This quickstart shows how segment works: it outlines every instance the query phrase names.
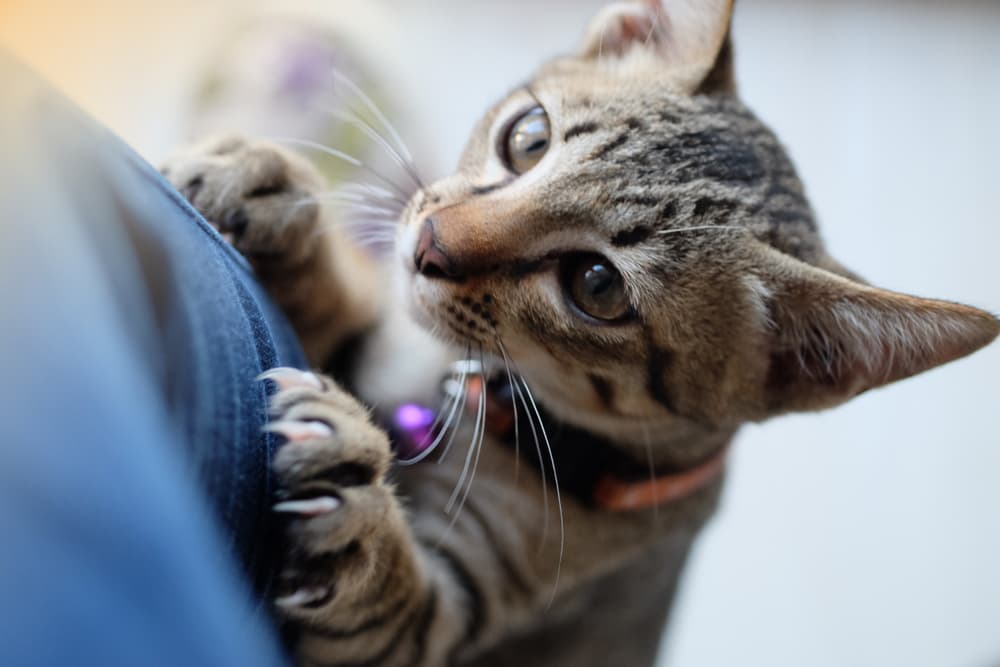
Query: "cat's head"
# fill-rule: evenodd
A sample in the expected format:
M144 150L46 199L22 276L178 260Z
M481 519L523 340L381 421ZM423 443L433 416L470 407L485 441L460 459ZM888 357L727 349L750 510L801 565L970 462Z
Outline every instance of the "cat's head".
M732 4L725 0L668 0L611 4L593 20L578 54L552 61L493 107L476 127L455 173L418 194L404 213L405 228L399 247L408 270L408 294L418 317L459 345L510 355L546 405L563 418L600 431L617 433L636 424L719 429L789 411L828 408L860 393L969 354L994 339L1000 331L996 318L970 307L898 294L864 285L826 253L793 165L775 137L736 97L728 34Z

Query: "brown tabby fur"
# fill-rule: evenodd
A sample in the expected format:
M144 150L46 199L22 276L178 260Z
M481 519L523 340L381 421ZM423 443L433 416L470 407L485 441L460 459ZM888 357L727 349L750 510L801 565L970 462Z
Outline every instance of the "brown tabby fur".
M611 5L594 20L579 54L551 62L483 116L454 175L417 192L405 210L392 265L378 270L339 232L316 236L321 217L315 202L288 208L323 187L303 160L273 146L236 140L209 142L168 162L167 174L252 262L298 329L314 364L324 366L350 336L367 330L348 381L367 404L389 407L407 401L435 402L445 364L468 346L497 358L508 353L540 404L558 419L609 440L625 455L660 466L688 466L723 448L740 424L788 412L832 407L865 391L972 353L1000 333L997 319L971 307L896 294L865 285L827 254L794 168L776 138L735 96L727 1L674 0ZM337 509L298 516L289 526L288 585L325 593L310 604L286 604L283 613L303 631L298 652L303 663L338 665L652 665L685 554L718 500L720 481L656 510L610 513L563 495L565 542L561 557L553 484L544 491L535 471L522 465L518 478L513 450L486 435L471 494L455 521L442 511L461 473L465 452L454 451L440 463L392 470L389 444L363 408L328 378L280 373L273 428L290 438L275 466L291 499L337 498ZM601 253L622 272L636 317L618 325L587 322L568 307L556 276L558 258L570 250ZM552 126L551 144L541 162L519 177L504 168L495 148L509 121L540 103ZM418 230L433 219L437 243L458 277L450 279L414 271ZM470 425L460 428L458 444L472 440ZM383 301L374 280L388 273ZM435 334L413 327L406 310ZM302 424L320 427L302 438Z

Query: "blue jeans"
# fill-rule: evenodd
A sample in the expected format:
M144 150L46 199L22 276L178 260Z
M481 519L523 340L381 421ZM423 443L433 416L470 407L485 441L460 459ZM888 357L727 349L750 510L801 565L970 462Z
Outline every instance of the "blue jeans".
M157 173L108 132L82 115L0 52L0 395L0 665L155 666L277 665L285 662L265 605L275 541L269 537L270 482L267 468L274 444L262 432L267 390L254 377L273 365L302 365L304 359L290 328L255 281L250 268Z

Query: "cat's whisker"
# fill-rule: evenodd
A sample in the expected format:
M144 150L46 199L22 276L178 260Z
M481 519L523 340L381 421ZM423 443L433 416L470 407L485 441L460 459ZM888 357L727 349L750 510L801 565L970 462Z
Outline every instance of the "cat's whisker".
M511 400L513 415L514 441L515 451L514 468L514 482L516 487L519 480L520 458L519 435L519 420L514 382L509 360L506 351L498 334L496 341L502 356L511 393Z
M387 236L394 237L398 234L398 228L393 225L389 225L380 219L365 217L356 217L331 226L339 226L351 232L368 232L382 234Z
M369 211L380 211L390 216L399 214L399 209L388 204L365 199L359 196L352 196L347 193L340 193L332 192L316 195L315 199L322 202L329 202L336 205L337 204L350 205L350 208Z
M458 410L458 420L437 462L440 464L449 452L457 434L459 426L464 415L467 395L468 383L468 372L462 374L462 384L459 392L460 396L460 402ZM471 355L471 345L467 345L465 357L467 360Z
M292 137L271 136L262 138L276 143L283 143L311 149L325 154L347 163L370 174L400 195L405 200L411 195L395 182L380 173L359 159L339 150L311 140Z
M703 230L734 230L742 232L749 232L749 230L744 227L729 225L701 225L672 229L661 230L658 235L663 236L679 233Z
M358 225L350 225L346 227L351 237L356 239L363 238L379 238L389 240L395 240L396 236L395 232L391 230L374 228Z
M471 471L473 459L477 449L476 445L480 435L480 431L485 425L485 393L484 387L480 389L477 404L477 410L474 431L468 449L464 464L458 480L450 497L445 506L445 512L451 514L457 500ZM457 517L457 513L454 514L452 524Z
M314 240L339 229L343 229L354 238L362 237L371 234L383 236L394 241L398 232L398 225L383 218L376 218L365 216L344 217L335 221L325 221L313 231L310 240Z
M392 212L381 207L355 203L351 203L343 208L345 216L351 219L355 219L359 216L376 216L376 219L383 221L387 219L391 219ZM392 228L398 231L399 227L398 223L392 223Z
M362 244L368 241L376 241L395 242L395 236L386 234L377 236L370 234L366 234L362 232L350 233L350 228L348 228L349 236L351 240L357 243ZM324 236L332 233L336 230L336 226L331 225L315 230L313 234L313 239L318 239Z
M446 396L443 400L442 409L439 410L429 430L432 434L444 422L441 432L446 432L450 424L452 414L457 406L460 398L461 392L465 386L468 374L468 366L463 366L458 380L448 379L443 389ZM438 438L443 439L443 435L435 436L435 443L431 448L436 448ZM447 417L442 417L447 414Z
M343 187L330 191L317 194L316 198L325 201L331 200L337 201L376 204L388 207L399 206L398 199L384 200L367 192L357 192L348 189L348 185Z
M650 26L644 39L643 40L643 44L644 46L648 45L652 37L655 32L657 25L657 21L650 21Z
M353 237L354 242L358 244L359 246L373 249L380 248L384 249L394 246L395 242L395 238L365 237Z
M391 201L400 205L401 209L407 205L408 200L402 198L398 195L387 189L369 182L359 181L342 185L338 190L344 192L353 193L357 192L363 196Z
M397 216L399 211L387 208L384 204L372 204L342 199L329 202L321 200L340 212L338 216L341 220L350 219L358 214L362 213L374 216L395 228L400 227Z
M471 491L477 470L485 439L486 431L486 424L485 401L486 389L485 384L486 380L484 374L480 394L483 406L483 410L481 420L481 424L477 423L479 434L478 441L474 439L473 446L476 451L469 479L455 512L454 521L460 514ZM480 364L481 368L484 364L483 353L481 346L479 352Z
M457 410L453 411L454 415L450 414L444 425L443 431L451 430L451 433L443 451L438 459L437 463L440 464L448 452L463 418L466 395L468 384L468 378L470 373L468 364L461 364L462 369L457 384L458 386L453 390L452 395L457 401ZM471 354L471 344L467 344L463 359L468 359ZM458 417L453 430L451 424L455 414ZM437 330L435 326L431 332L435 334Z
M539 410L528 385L521 375L521 382L538 422L546 447L552 467L553 484L555 491L560 529L560 538L558 562L552 590L547 605L551 606L557 594L565 548L565 533L564 514L561 499L561 494L553 451L544 426Z
M315 195L317 199L324 201L332 201L375 205L383 207L390 211L397 217L406 206L406 202L399 197L388 191L374 188L364 189L360 186L368 184L355 183L346 185L333 190Z
M395 142L398 148L407 162L413 164L413 157L402 138L386 117L370 97L362 91L360 87L354 83L351 79L335 68L332 68L332 74L335 80L340 82L353 92L382 125L390 135Z
M360 224L358 225L343 225L341 226L345 231L348 238L356 242L361 242L367 240L377 240L394 243L396 242L397 237L394 232L388 230L370 229ZM333 233L338 228L335 226L330 226L316 231L315 238L319 238L327 234Z
M399 227L398 222L385 216L395 215L395 211L391 211L385 208L369 206L364 204L356 204L352 201L348 201L352 206L346 211L347 215L334 217L331 221L330 217L324 217L321 224L313 232L309 239L311 241L331 231L335 228L343 228L348 229L359 228L365 231L378 231L395 236ZM318 199L324 201L331 197L327 195L317 195L316 197L310 196L304 196L290 204L283 219L284 222L300 207L313 203Z
M338 216L333 220L325 220L323 224L338 226L342 225L347 226L358 225L360 220L372 224L381 228L398 231L400 227L398 221L387 212L381 211L371 211L359 208L353 208L350 206L345 206L343 210L343 215Z
M396 244L396 235L388 232L368 231L361 229L347 227L347 237L353 242L359 244L380 242ZM330 233L334 231L334 228L327 228L324 233Z
M540 441L533 416L518 380L518 373L511 376L514 381L513 390L525 410L539 463L538 469L541 478L543 509L543 522L542 535L539 545L539 553L548 539L549 519L549 509L547 483L547 475L542 454ZM498 346L504 354L513 365L513 360L509 358L501 341L497 340Z
M360 235L352 237L354 241L362 245L379 244L385 244L390 245L395 242L395 237L391 236L363 235Z
M424 188L425 185L417 172L414 164L403 157L399 151L374 128L360 116L352 111L345 112L333 109L323 109L341 121L351 124L381 146L395 163L407 174L418 188Z
M399 464L405 466L413 465L422 461L435 451L440 444L449 433L457 410L462 400L462 395L467 387L468 369L463 367L460 377L456 382L459 388L456 392L448 394L444 400L443 404L430 428L428 433L434 433L437 428L441 426L433 440L429 445L425 441L420 443L421 449L420 453L409 459L396 459ZM448 416L441 419L444 414Z

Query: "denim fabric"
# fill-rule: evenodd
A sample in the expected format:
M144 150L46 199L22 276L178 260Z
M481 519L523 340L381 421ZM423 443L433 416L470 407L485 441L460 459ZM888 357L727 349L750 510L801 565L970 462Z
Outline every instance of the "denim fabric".
M0 665L155 666L275 665L284 662L262 601L271 567L268 461L274 444L260 431L265 415L265 389L254 377L272 365L301 365L304 358L287 324L265 296L246 264L151 167L0 51L0 431Z

